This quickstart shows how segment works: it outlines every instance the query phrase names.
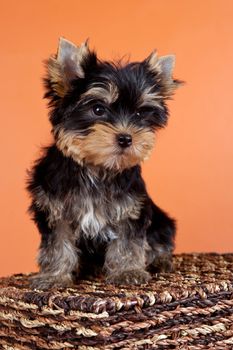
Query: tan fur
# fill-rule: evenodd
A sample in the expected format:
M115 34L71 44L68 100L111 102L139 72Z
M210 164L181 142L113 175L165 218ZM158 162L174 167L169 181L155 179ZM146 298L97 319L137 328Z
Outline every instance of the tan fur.
M133 283L137 284L146 283L150 278L150 274L145 271L146 267L146 253L149 248L148 244L145 237L143 238L128 239L126 235L122 235L119 239L112 241L109 245L106 253L105 260L104 268L106 272L106 276L108 281L118 284ZM124 232L128 229L126 227L122 227L121 231Z
M73 215L76 219L78 224L75 235L78 238L80 230L87 238L93 239L97 237L104 241L117 238L118 234L111 228L111 224L116 225L121 221L130 218L134 220L138 218L145 199L141 197L137 198L138 197L133 198L128 195L121 201L113 200L109 203L105 198L109 198L107 193L100 193L98 198L93 198L87 195L84 199L83 197L82 205L78 208L74 206L74 210Z
M38 263L40 268L40 272L37 276L32 279L32 287L42 289L52 286L60 286L58 285L66 286L72 284L72 271L77 270L78 262L78 254L77 250L75 246L75 239L69 226L66 222L62 221L57 222L55 230L50 241L45 247L42 245L39 251L38 259Z
M38 188L35 198L35 202L38 208L44 210L48 212L48 223L51 228L56 222L57 222L62 219L64 207L64 203L63 203L57 199L52 198L47 194L45 192L42 188Z
M48 66L48 73L53 90L55 91L58 96L63 97L66 93L68 89L68 87L67 83L64 79L62 71L61 66L57 60L53 57L50 57L48 61L47 68Z
M155 136L153 132L146 128L139 128L135 126L122 123L116 126L106 123L97 123L91 128L91 132L86 136L79 135L74 132L66 131L60 129L56 134L56 141L58 148L62 151L64 155L72 157L76 161L81 164L85 163L94 165L95 166L103 166L106 168L120 171L140 163L149 157L153 148ZM132 137L132 145L123 151L117 144L117 135L121 133L129 133Z
M162 56L160 58L155 50L148 58L147 61L151 71L157 74L157 81L160 77L160 82L161 86L160 91L160 96L164 99L169 99L173 94L176 88L178 88L180 84L179 82L173 80L172 75L174 69L175 61L175 57L174 55Z
M151 88L145 88L142 93L139 102L139 107L147 106L156 107L162 109L163 109L163 106L161 105L161 101L163 97L161 94L157 93L156 93L152 91L153 87L149 87Z
M119 92L118 93L118 89L116 85L110 82L109 82L107 86L104 84L103 83L103 87L99 86L93 86L89 89L83 94L81 95L81 99L85 98L86 97L90 97L90 98L103 100L105 103L109 104L113 103L117 100Z
M142 207L143 207L145 198L143 196L137 197L132 197L128 194L124 199L119 202L114 202L114 207L115 211L114 220L118 222L125 219L130 218L134 220L138 219L139 218Z
M120 221L130 218L135 220L139 217L141 209L144 204L144 196L132 197L129 194L119 201L113 197L109 204L109 194L105 192L100 194L98 197L91 197L87 190L82 201L79 201L79 196L74 192L67 192L66 196L64 196L63 200L53 199L44 192L42 188L38 188L37 194L35 194L35 202L38 208L48 213L48 221L49 227L56 230L63 221L66 227L65 232L69 232L68 224L75 223L76 227L71 238L78 239L81 231L87 238L95 239L98 235L101 240L107 240L118 237L116 234L110 227L112 223L116 224ZM99 175L95 172L95 177L92 181L95 186L95 181L100 181ZM64 233L60 228L61 235L64 239ZM93 178L90 172L89 179Z
M57 223L53 237L53 238L49 245L45 249L43 246L40 248L38 260L40 268L43 268L43 272L47 272L55 275L59 275L71 272L77 264L77 251L75 245L75 238L69 225L65 221L61 221Z
M150 55L147 60L149 65L150 69L156 73L157 73L161 74L162 72L161 66L160 64L159 57L156 51L153 51Z
M86 42L82 44L78 47L69 41L63 38L60 38L58 50L57 55L50 57L47 63L48 75L53 89L60 98L64 97L70 87L70 81L76 77L84 77L84 73L81 67L81 63L88 54L89 50L88 46Z
M115 198L114 193L108 192L108 188L97 196L91 197L83 187L83 197L81 202L79 195L73 191L66 194L62 200L55 200L51 198L39 187L35 196L36 204L39 208L48 213L49 224L53 232L45 246L42 242L39 252L38 259L40 270L38 275L32 278L32 288L47 289L53 286L58 287L70 286L72 283L72 272L79 272L79 252L75 245L81 234L89 239L110 242L109 255L105 268L108 274L108 278L117 283L123 283L132 280L136 283L142 283L148 280L149 274L144 271L147 247L147 243L145 239L138 241L125 240L124 233L130 228L124 224L125 220L130 219L135 220L139 218L145 200L144 196L132 196L129 194L122 198ZM121 254L120 269L117 266L117 258L112 255L111 250L116 254ZM101 181L96 172L94 181ZM133 230L132 226L129 230ZM133 255L131 251L133 248Z
M172 253L174 248L172 247L157 244L153 246L147 251L146 258L146 265L149 266L152 271L156 270L156 272L163 271L168 271L172 270Z

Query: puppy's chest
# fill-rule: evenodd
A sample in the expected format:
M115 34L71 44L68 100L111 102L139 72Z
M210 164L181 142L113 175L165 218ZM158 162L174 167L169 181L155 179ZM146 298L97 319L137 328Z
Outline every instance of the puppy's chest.
M125 195L118 198L107 195L107 193L99 193L98 195L92 196L87 194L81 197L76 195L72 197L66 209L66 213L74 225L77 234L81 233L90 238L98 237L100 234L103 239L112 239L117 237L116 229L121 221L129 219L137 219L140 214L142 203L136 196Z

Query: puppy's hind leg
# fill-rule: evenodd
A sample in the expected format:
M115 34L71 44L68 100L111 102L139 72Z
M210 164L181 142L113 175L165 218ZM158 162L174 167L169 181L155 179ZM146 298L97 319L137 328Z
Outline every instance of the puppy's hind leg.
M74 236L69 225L63 221L56 222L51 228L47 225L45 213L41 212L36 214L39 214L40 220L37 224L42 235L42 239L39 251L38 262L40 270L38 274L31 278L31 287L37 289L48 289L52 287L67 287L73 285L72 272L77 269L78 259L77 248L76 250Z
M176 228L175 221L172 219L163 211L151 201L151 208L152 212L151 223L147 230L147 239L150 249L147 254L147 262L146 262L148 269L152 272L167 272L172 271L172 253L174 249L174 244L175 234Z

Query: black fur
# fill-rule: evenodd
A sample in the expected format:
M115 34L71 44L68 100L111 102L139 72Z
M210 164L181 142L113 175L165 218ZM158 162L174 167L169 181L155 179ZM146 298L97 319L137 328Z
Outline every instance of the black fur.
M70 80L69 90L61 98L54 89L49 74L45 81L46 92L44 96L50 100L50 119L53 129L54 143L45 149L43 155L36 163L30 173L27 187L32 199L30 211L42 237L39 260L40 270L39 276L33 280L33 286L39 288L47 288L60 283L65 286L69 278L61 282L60 275L61 271L69 276L75 274L79 276L93 272L97 268L104 268L108 279L116 283L140 283L148 280L149 275L143 275L143 265L147 268L153 266L159 269L159 261L170 261L172 251L174 247L175 227L175 222L151 200L146 190L145 184L142 178L140 164L118 169L108 169L104 164L96 166L84 160L78 162L71 156L67 156L57 144L58 134L61 128L65 132L74 132L84 138L92 132L90 128L97 124L103 124L115 126L123 122L133 126L139 130L146 129L153 131L166 125L168 116L165 98L161 97L158 104L140 107L140 101L145 90L149 88L151 94L159 94L162 89L161 73L152 72L149 68L148 60L138 63L130 63L125 65L99 61L94 52L89 52L79 65L84 72L84 76ZM142 257L138 268L134 268L135 262L131 264L128 255L119 266L110 267L114 258L107 256L109 263L105 265L105 256L112 241L122 239L125 247L130 251L132 241L140 250L140 244L148 244L151 251L147 254L148 247L141 252L145 255L145 263ZM72 250L77 253L78 259L71 271L60 265L59 256L64 260L64 264L68 264L69 256L59 239L57 231L58 226L66 223L69 233L64 234L64 240L72 240ZM82 201L86 200L87 196L93 201L93 210L98 210L98 206L103 206L101 214L106 213L106 230L103 226L99 232L88 235L83 229L86 224L92 226L91 220L96 220L93 227L99 224L98 213L94 211L89 223L88 216L84 218L92 208L90 203L82 205ZM102 99L84 95L92 87L108 87L109 82L117 88L117 98L109 105ZM135 198L136 204L142 201L139 212L135 214L127 214L127 200L131 206L131 200ZM98 104L104 107L106 111L103 116L93 115L93 107ZM81 225L73 211L76 207L84 212L79 220L83 220ZM48 254L51 246L56 246L54 253ZM112 219L121 212L121 204L122 210L121 216L118 220ZM133 281L130 277L131 269L142 273L132 273ZM161 269L168 265L161 262ZM89 206L85 214L85 205ZM115 233L116 237L111 236L111 232ZM43 261L44 253L47 261ZM107 232L102 237L102 231ZM52 254L58 254L57 259Z

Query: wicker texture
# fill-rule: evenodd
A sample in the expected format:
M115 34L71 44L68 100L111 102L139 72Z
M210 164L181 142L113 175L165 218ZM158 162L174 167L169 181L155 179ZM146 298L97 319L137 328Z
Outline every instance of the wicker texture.
M10 350L25 349L78 349L82 350L103 349L233 349L233 254L184 254L174 256L175 272L155 275L149 284L141 286L122 286L118 287L108 284L100 279L93 281L82 281L74 288L46 291L33 291L28 288L28 275L18 275L0 279L0 348Z

